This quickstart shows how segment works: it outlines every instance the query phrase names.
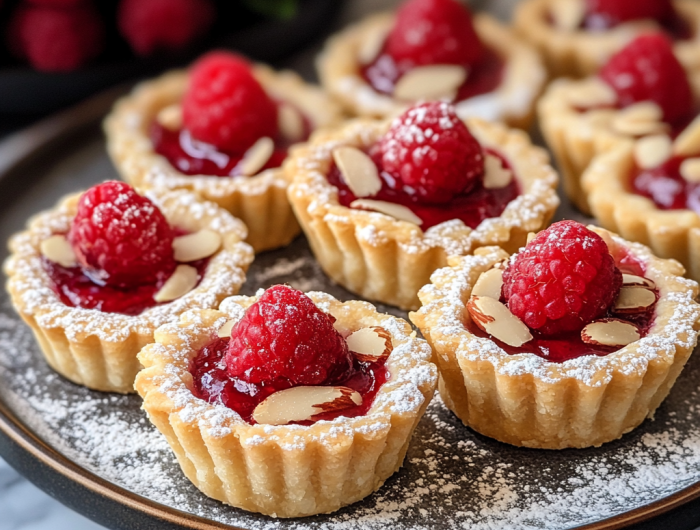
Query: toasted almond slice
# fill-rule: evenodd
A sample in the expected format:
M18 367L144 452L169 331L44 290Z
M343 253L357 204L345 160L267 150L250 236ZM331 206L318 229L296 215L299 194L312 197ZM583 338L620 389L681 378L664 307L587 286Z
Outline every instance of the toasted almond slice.
M298 142L303 140L305 131L304 120L300 112L292 105L282 102L278 108L278 126L283 137L291 142Z
M40 251L43 256L49 260L62 266L68 268L77 266L77 258L70 243L64 235L54 235L40 242Z
M527 235L526 244L528 244L534 240L537 235L537 233L533 232L529 232Z
M655 289L656 287L655 283L651 280L637 275L623 273L622 276L623 282L623 286L641 286L645 287L649 289Z
M332 412L360 405L362 404L362 396L357 392L349 388L338 386L334 387L318 386L298 386L275 392L269 396L256 407L253 413L253 418L258 424L275 425L284 425L289 423L310 420L315 416L324 412Z
M650 169L659 166L668 160L672 154L672 142L669 136L665 134L646 136L640 139L635 143L634 156L636 162L639 167L643 169Z
M156 121L165 128L171 131L176 131L181 129L183 125L183 117L181 104L172 104L161 109L156 116Z
M700 154L700 115L698 115L676 138L673 144L673 153L678 156L690 156Z
M576 83L567 94L566 99L571 106L578 108L587 108L599 106L614 105L617 100L617 94L609 85L597 77L593 77Z
M393 350L393 345L391 337L388 331L381 327L376 326L359 329L348 336L346 340L349 349L358 360L362 362L376 362L387 358Z
M585 326L581 332L581 338L583 342L593 345L617 347L623 347L640 339L639 329L632 323L623 320L610 318L608 319L603 319L592 322Z
M624 314L633 314L643 312L656 302L656 297L654 293L646 287L638 286L622 286L614 307L615 313Z
M438 64L413 68L400 78L394 89L394 97L401 100L412 101L424 99L428 100L443 99L454 99L459 88L467 78L467 70L460 66L452 65L442 65Z
M217 334L219 338L230 338L232 330L236 322L235 318L226 322L218 329Z
M383 201L364 199L357 199L350 204L350 208L355 208L372 210L396 218L396 219L412 223L418 225L420 225L424 222L408 208L402 205Z
M696 157L697 158L689 158L683 161L680 166L680 173L683 178L687 181L693 183L700 182L700 158Z
M504 343L514 347L522 346L533 338L527 326L509 310L506 306L495 299L485 296L472 296L467 305L467 309L472 319L477 326L484 331Z
M550 12L555 26L560 29L567 31L574 31L579 27L584 18L586 11L586 3L582 0L558 0L549 4Z
M193 290L197 284L199 277L197 269L188 265L178 265L173 273L161 288L154 296L155 302L168 302L181 297Z
M242 175L247 176L252 176L259 172L266 164L274 152L274 141L268 137L261 137L246 151L240 163L240 170Z
M176 261L184 263L190 262L206 258L218 251L221 246L222 239L219 233L206 229L194 233L174 238L173 243L174 257Z
M384 26L380 25L376 25L370 31L365 34L363 39L358 48L357 56L360 64L367 65L373 62L378 56L384 44L389 30Z
M484 173L483 184L484 188L489 189L502 188L510 184L513 178L513 174L511 170L503 167L502 160L496 156L486 154L484 162Z
M382 186L377 167L371 158L361 150L351 146L342 146L333 149L332 154L334 160L348 186L356 197L364 197L373 196L378 193Z
M503 270L499 268L492 268L479 276L472 290L472 296L486 296L497 300L500 299L503 282Z
M642 136L664 132L667 127L662 121L663 113L660 107L656 104L652 102L641 102L630 106L620 111L614 118L611 125L614 130L621 134L633 136Z

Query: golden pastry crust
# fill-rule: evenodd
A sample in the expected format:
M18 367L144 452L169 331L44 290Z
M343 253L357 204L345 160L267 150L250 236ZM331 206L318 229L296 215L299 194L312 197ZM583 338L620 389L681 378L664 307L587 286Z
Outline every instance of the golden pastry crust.
M465 122L481 144L495 149L510 162L522 193L507 206L500 217L486 219L473 230L459 220L447 221L424 231L417 225L379 213L348 208L339 204L337 188L328 183L326 176L332 166L332 149L342 145L365 147L375 144L389 128L391 121L356 120L336 130L323 132L314 136L310 143L299 147L292 152L284 166L290 180L289 199L320 265L333 280L362 297L409 309L420 307L416 292L428 282L433 271L445 265L449 255L463 255L480 246L498 245L512 252L523 245L529 232L539 230L546 226L559 203L556 193L557 176L548 163L546 151L532 145L524 132L474 118Z
M698 283L681 277L684 271L678 262L655 258L647 247L629 242L602 229L589 227L605 236L609 245L626 247L647 266L645 276L655 282L660 294L656 309L656 318L647 336L604 357L586 356L560 363L551 363L533 354L508 355L490 339L475 337L464 326L464 319L470 318L465 307L477 277L508 255L498 248L483 248L474 256L451 258L449 267L437 271L419 294L424 306L410 317L434 349L434 360L440 372L439 392L444 402L466 425L485 435L513 445L546 449L579 448L600 445L620 437L651 416L667 395L695 346L700 326L700 306L694 300L698 293Z
M500 86L492 92L457 103L456 107L461 118L478 117L492 121L503 121L511 126L528 129L534 115L535 102L547 79L546 71L537 53L506 27L488 15L479 13L474 18L475 28L481 40L505 60L504 75ZM394 23L395 16L389 12L371 16L330 38L317 62L317 66L322 85L329 93L340 101L348 112L356 116L371 117L391 117L406 109L409 104L377 92L359 75L361 49L370 40L387 35Z
M141 366L136 357L141 348L152 341L155 328L177 319L181 313L189 309L218 307L221 300L236 293L245 280L245 272L253 259L252 249L244 242L246 230L243 224L213 203L203 202L187 191L154 191L148 195L160 208L171 225L193 232L206 228L221 234L223 246L211 258L204 276L196 288L178 299L146 310L137 317L67 306L53 290L51 281L43 265L39 244L53 234L67 234L75 215L81 194L68 195L53 209L31 218L26 230L13 236L9 243L11 255L3 265L8 278L7 287L15 309L32 330L50 366L69 380L96 390L126 393L133 392L134 379Z
M118 101L104 123L108 152L120 175L134 186L141 188L187 189L196 192L206 200L214 202L242 220L248 228L248 242L258 252L287 245L299 232L299 227L286 198L287 181L281 168L265 170L253 176L231 178L207 175L185 175L172 166L167 159L155 152L150 137L149 130L159 111L173 104L179 104L186 89L188 76L187 71L174 71L139 85L127 96ZM253 71L255 76L272 98L291 103L307 117L314 128L335 124L341 117L339 107L323 94L321 90L305 83L298 75L290 71L276 72L264 65L255 65Z
M230 318L239 319L257 297L232 297L222 303L220 311L191 311L182 315L180 322L163 326L155 332L156 343L146 346L138 356L145 368L137 377L136 386L150 419L165 436L176 454L184 473L206 495L237 507L278 517L295 517L331 512L361 499L377 489L401 466L413 431L431 399L436 386L437 370L429 361L431 352L426 342L417 338L408 323L391 315L379 314L369 303L357 301L342 303L325 293L307 293L320 308L336 317L335 327L343 334L368 326L383 326L391 335L394 348L386 364L391 376L380 389L367 415L353 418L340 417L330 421L319 421L309 426L291 425L250 425L231 409L195 398L192 392L192 376L189 371L190 361L202 347L211 342L219 327Z

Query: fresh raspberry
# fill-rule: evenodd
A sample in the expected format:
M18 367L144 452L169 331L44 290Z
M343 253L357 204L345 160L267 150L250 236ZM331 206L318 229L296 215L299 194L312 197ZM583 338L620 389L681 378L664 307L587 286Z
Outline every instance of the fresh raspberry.
M664 113L664 119L668 122L674 122L692 112L693 106L692 91L685 71L673 53L672 45L668 38L661 34L649 34L638 37L610 59L600 72L600 77L617 91L619 104L623 107L642 101L653 101L661 107Z
M211 0L122 0L118 9L118 23L121 33L129 43L136 54L143 56L148 56L159 50L170 51L177 51L185 48L196 39L204 34L214 21L215 9Z
M90 3L90 0L25 0L30 4L37 6L59 8L67 9L70 8L74 8L86 4Z
M587 0L586 11L587 26L591 29L606 29L625 22L644 19L650 19L662 22L673 16L674 10L671 0Z
M175 266L172 247L173 233L167 221L159 209L148 199L137 194L133 188L126 183L115 181L108 181L91 188L80 197L77 214L73 221L69 234L69 239L84 271L96 282L118 287L129 287L154 283L170 274Z
M252 74L249 64L242 57L226 52L213 52L199 59L191 68L189 86L183 100L183 112L184 124L195 138L214 145L224 151L242 153L260 138L266 136L274 138L277 133L277 108L275 104Z
M422 201L432 203L448 202L457 194L468 192L484 174L484 162L482 148L464 124L457 116L453 107L445 102L430 102L414 106L395 119L390 129L380 142L382 168L393 177L403 184L406 191L417 194Z
M483 53L483 46L474 29L470 12L464 5L455 0L409 0L398 11L395 24L386 41L386 51L398 63L407 62L413 65L454 64L469 66L477 62Z
M103 46L104 30L102 22L96 11L88 3L69 9L34 6L22 6L14 13L8 29L9 46L19 56L27 59L36 70L54 72L65 72L77 69L99 54Z
M284 285L276 285L266 290L257 302L250 306L243 317L233 329L226 358L227 371L229 375L249 383L271 385L281 388L292 386L331 384L342 379L352 368L352 359L345 340L333 327L334 317L319 310L310 298L301 292Z
M503 295L510 310L530 327L546 335L554 335L562 332L579 331L588 323L605 313L616 298L622 285L622 276L613 259L604 240L581 224L574 221L560 221L541 232L523 249L517 254L503 274Z

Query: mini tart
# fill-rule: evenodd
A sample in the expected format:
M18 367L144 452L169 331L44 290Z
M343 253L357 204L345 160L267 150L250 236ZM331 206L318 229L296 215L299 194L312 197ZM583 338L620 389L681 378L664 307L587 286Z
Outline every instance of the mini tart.
M591 98L591 110L577 110L577 103L584 101L589 94L593 98L605 82L594 76L584 80L558 79L551 83L538 103L538 114L541 130L548 146L552 152L563 179L564 189L568 197L581 212L590 214L591 210L587 195L581 185L581 176L596 155L608 150L621 139L631 139L640 137L646 134L634 135L616 125L627 109L603 108L596 108L597 101ZM688 75L696 100L700 100L700 71ZM648 133L657 134L659 129Z
M246 235L245 225L211 202L202 202L188 191L155 191L148 196L160 207L170 225L192 232L207 228L221 234L222 246L210 259L205 274L196 288L176 300L150 308L135 316L104 312L65 305L53 290L51 280L42 263L41 243L53 234L63 234L67 232L75 215L81 194L70 195L60 201L56 208L31 218L26 230L14 235L9 242L10 256L3 266L8 278L7 287L16 311L31 328L50 366L69 380L96 390L126 393L133 392L134 377L142 367L136 357L141 348L152 341L155 329L178 318L181 313L190 309L214 308L226 297L236 293L245 280L245 273L253 258L252 249L242 241Z
M596 73L607 61L611 56L640 34L658 30L658 24L648 20L627 22L603 31L595 32L580 29L568 31L555 27L550 20L550 6L555 2L562 2L562 0L525 0L517 5L514 16L514 25L517 31L541 53L552 77L568 77L579 78ZM674 49L679 59L686 68L694 69L700 66L700 5L694 0L674 0L674 6L680 17L690 25L693 35L691 39L676 42Z
M481 13L474 16L475 29L480 39L504 60L504 72L502 81L497 90L455 103L458 115L462 118L477 117L492 121L503 121L511 126L528 129L534 115L534 104L543 87L547 77L545 69L537 53L511 31L489 15ZM348 112L356 116L377 117L389 117L399 114L411 104L378 92L362 78L359 72L361 64L359 57L368 42L381 43L394 25L395 16L389 12L371 16L331 38L316 62L322 85L329 93L340 101Z
M362 297L409 309L419 308L418 290L427 283L433 271L446 265L448 255L463 255L478 247L496 244L512 251L525 244L527 233L545 228L559 203L556 193L557 177L548 163L546 151L532 145L524 132L475 118L465 121L470 131L482 145L492 147L508 160L520 187L521 194L508 204L500 217L486 219L473 230L457 219L435 225L424 232L418 225L379 213L348 208L338 202L337 188L328 182L327 175L332 165L332 150L338 146L347 145L362 148L375 144L389 129L391 121L356 120L339 129L316 134L310 143L296 148L284 165L290 179L289 199L320 265L333 280Z
M243 221L248 228L247 242L258 252L287 245L299 232L299 227L286 198L287 181L281 168L268 169L250 177L223 177L207 175L185 175L172 166L168 160L154 151L149 131L160 110L180 102L186 90L188 75L187 71L174 71L137 86L131 94L118 101L104 123L108 152L121 176L134 186L145 189L155 188L184 189L195 191L205 199L216 203ZM264 65L254 65L253 74L272 98L290 102L308 118L314 128L334 124L340 117L339 108L318 89L304 83L298 75L290 71L276 72Z
M429 361L431 353L426 341L417 338L406 321L378 312L369 303L356 301L343 303L324 293L308 293L315 304L338 319L335 326L342 334L368 326L381 326L391 334L394 349L385 363L391 375L378 393L367 415L350 418L341 416L331 421L318 421L309 426L291 425L250 425L231 409L219 404L210 404L193 396L190 362L200 349L217 337L217 330L230 319L238 320L258 298L238 296L224 300L219 311L191 311L182 315L179 322L163 326L155 332L156 343L146 346L138 356L145 368L137 377L136 385L150 419L165 436L176 454L185 475L208 496L237 507L277 517L296 517L331 512L365 497L377 489L401 466L413 431L431 399L436 386L437 370Z
M464 322L470 317L466 308L473 286L480 275L508 256L503 250L494 247L481 249L473 256L451 258L449 267L437 271L419 294L424 307L409 316L434 349L434 360L440 371L439 391L444 402L466 425L482 434L513 445L547 449L578 448L600 445L620 437L650 417L667 395L695 346L700 325L700 306L694 300L698 293L698 283L681 277L683 269L676 261L655 258L647 247L634 243L630 243L602 229L589 227L604 237L610 247L623 246L646 265L645 276L655 282L660 295L656 308L655 321L645 337L603 357L586 356L556 364L530 353L509 355L489 338L480 338L467 331Z

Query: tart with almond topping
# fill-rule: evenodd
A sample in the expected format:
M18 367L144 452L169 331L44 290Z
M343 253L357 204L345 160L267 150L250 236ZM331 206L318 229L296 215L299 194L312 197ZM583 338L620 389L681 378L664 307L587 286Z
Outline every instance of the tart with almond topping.
M685 67L695 70L700 64L700 5L693 0L526 0L517 6L514 17L514 24L517 31L541 53L551 74L556 77L585 77L596 73L608 59L641 34L661 31L673 40L674 50Z
M277 517L296 517L331 512L361 499L378 489L402 464L412 433L434 393L437 380L437 368L429 362L431 350L425 341L417 338L406 321L378 312L367 302L352 301L342 303L325 293L304 293L278 284L252 298L240 296L225 299L218 311L196 310L182 314L180 321L157 329L155 343L145 347L138 356L145 368L136 378L136 386L151 421L166 436L188 478L206 495L236 507Z
M497 244L513 252L524 243L527 233L545 227L559 203L556 193L557 178L544 151L532 145L525 133L475 119L462 122L451 105L443 101L415 105L393 121L357 120L339 129L318 134L310 143L295 149L285 166L290 178L289 198L317 259L326 273L335 281L362 297L406 308L418 308L417 291L426 283L434 270L446 264L448 255L463 255L480 246Z
M11 254L4 266L8 279L7 287L17 312L31 328L50 366L69 380L96 390L132 393L134 378L141 367L136 355L143 346L153 341L153 332L158 326L176 320L185 310L215 308L226 297L238 292L253 257L251 248L241 241L247 236L244 225L213 203L204 202L185 190L152 192L148 197L139 196L127 183L112 181L91 187L87 192L66 197L54 209L34 217L25 231L14 235L9 243Z
M447 406L468 426L485 435L513 445L549 449L593 447L617 439L651 416L667 395L696 345L700 323L700 306L696 302L698 283L681 277L684 271L678 262L656 258L647 247L624 240L603 229L563 220L540 233L512 257L497 247L481 248L472 256L451 258L449 267L437 271L419 294L424 307L409 316L433 347L440 374L440 393Z
M216 203L243 221L248 228L248 241L257 252L287 245L300 231L286 198L287 182L280 167L291 145L306 140L314 129L335 123L340 117L339 108L319 89L305 83L292 71L275 72L264 65L251 65L239 56L225 52L213 52L201 58L187 71L172 72L141 84L128 96L119 101L104 123L109 154L122 177L139 188L187 189L196 192L206 200Z
M538 110L542 131L562 173L566 193L575 205L586 214L590 212L586 194L581 188L580 177L595 155L606 150L620 138L638 138L665 135L676 136L696 115L700 76L687 74L675 56L669 40L661 34L649 34L637 38L610 59L597 76L578 81L561 79L552 83L538 105Z
M329 40L318 61L319 76L325 89L340 101L350 114L369 117L393 117L416 101L445 99L453 102L460 118L477 117L527 129L534 114L534 104L546 81L546 71L537 53L510 30L486 14L477 14L473 20L468 8L456 0L407 0L395 14L389 13L374 15L343 31Z

